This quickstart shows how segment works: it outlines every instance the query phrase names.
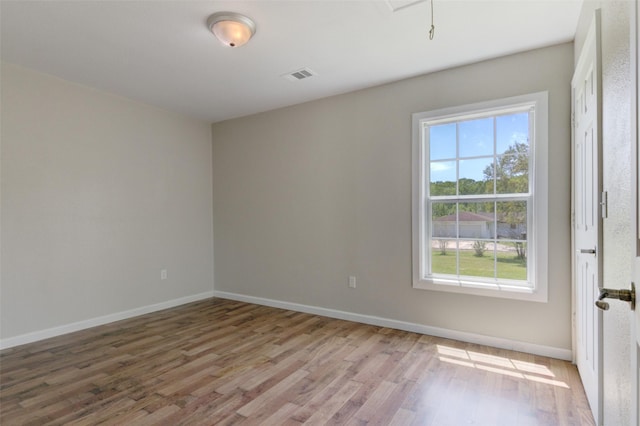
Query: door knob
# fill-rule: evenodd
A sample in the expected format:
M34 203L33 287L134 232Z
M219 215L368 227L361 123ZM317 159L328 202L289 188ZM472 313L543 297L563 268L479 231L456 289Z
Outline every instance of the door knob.
M597 253L596 249L595 248L593 249L581 249L578 251L582 254L592 254L596 255Z
M630 306L632 310L635 310L635 300L636 298L635 285L632 281L630 290L622 289L614 289L600 288L600 293L598 299L595 303L597 307L603 310L608 310L610 306L608 302L603 301L603 299L618 299L618 300L630 302Z

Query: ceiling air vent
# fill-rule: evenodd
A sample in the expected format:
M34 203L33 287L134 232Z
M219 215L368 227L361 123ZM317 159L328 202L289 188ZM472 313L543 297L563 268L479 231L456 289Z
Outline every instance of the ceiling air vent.
M287 78L289 80L294 81L298 81L310 78L311 77L316 76L317 74L308 68L303 68L283 75L283 77Z

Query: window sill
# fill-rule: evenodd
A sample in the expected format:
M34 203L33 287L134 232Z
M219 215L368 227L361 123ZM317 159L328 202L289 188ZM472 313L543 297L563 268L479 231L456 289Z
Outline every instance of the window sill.
M548 301L546 292L538 291L534 289L523 287L511 286L507 284L485 283L455 279L435 278L415 280L412 288L423 290L428 290L446 292L507 299L546 303Z

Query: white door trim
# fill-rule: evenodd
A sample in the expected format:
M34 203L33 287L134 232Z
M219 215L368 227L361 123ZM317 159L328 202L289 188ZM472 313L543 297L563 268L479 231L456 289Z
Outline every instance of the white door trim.
M634 267L634 275L636 287L640 286L638 279L640 268L640 7L637 1L631 1L630 6L630 73L631 81L630 124L632 155L632 168L635 172L632 183L632 193L635 197L632 221L635 227L636 241L636 259ZM640 426L640 311L640 306L636 306L636 312L631 314L630 371L632 379L632 386L630 422L631 426Z

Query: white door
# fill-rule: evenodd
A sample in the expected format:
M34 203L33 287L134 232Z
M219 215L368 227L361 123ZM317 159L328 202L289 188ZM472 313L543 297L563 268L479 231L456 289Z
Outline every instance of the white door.
M575 320L576 362L594 418L598 425L602 424L602 352L601 348L602 312L594 306L594 301L598 299L602 270L600 197L602 185L601 180L601 111L599 49L600 32L599 27L599 13L596 12L578 61L572 83L573 149L573 215L574 219L573 236L574 246Z

